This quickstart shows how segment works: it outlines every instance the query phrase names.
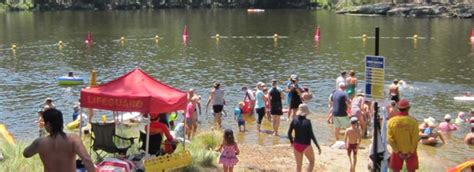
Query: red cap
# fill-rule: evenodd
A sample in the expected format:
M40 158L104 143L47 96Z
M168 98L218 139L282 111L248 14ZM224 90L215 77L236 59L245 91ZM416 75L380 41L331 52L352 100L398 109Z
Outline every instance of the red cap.
M409 101L406 99L402 99L398 102L397 107L398 105L398 109L405 109L410 107Z

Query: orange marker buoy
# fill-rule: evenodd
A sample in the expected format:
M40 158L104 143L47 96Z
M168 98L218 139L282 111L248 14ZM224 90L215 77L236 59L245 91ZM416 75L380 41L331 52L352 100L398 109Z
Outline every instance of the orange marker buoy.
M471 32L471 38L470 36L471 42L474 42L474 27Z
M320 27L318 26L315 31L314 39L317 41L320 41Z
M185 25L182 36L184 40L185 39L188 39L189 38L188 27L189 26Z
M88 44L92 44L93 43L93 39L92 34L91 32L88 32L87 36L86 34L85 43Z

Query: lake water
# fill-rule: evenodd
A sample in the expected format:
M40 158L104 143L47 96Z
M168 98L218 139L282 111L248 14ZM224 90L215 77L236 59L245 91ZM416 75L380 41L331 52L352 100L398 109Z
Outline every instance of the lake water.
M0 13L0 122L5 124L18 139L27 140L36 134L36 112L45 97L53 97L58 108L64 112L66 121L71 121L72 105L79 100L80 89L84 86L58 87L55 77L66 75L70 70L87 79L92 68L98 70L98 82L105 82L117 77L136 67L141 68L163 82L183 90L194 88L206 101L210 85L216 80L220 81L227 92L226 98L229 105L225 108L230 114L236 103L242 99L241 86L254 86L257 81L269 82L273 78L283 81L292 73L299 73L302 85L308 86L316 96L309 105L316 114L312 118L319 140L325 144L334 142L324 118L327 111L327 97L335 85L335 79L341 70L355 70L360 81L359 88L363 88L364 56L374 52L374 39L363 40L359 38L362 34L374 35L374 27L379 26L381 30L380 54L386 57L386 86L395 78L403 79L412 87L403 90L403 96L411 100L413 114L419 121L431 115L440 121L447 112L455 117L458 111L467 111L474 106L474 102L455 102L452 97L461 95L466 91L474 92L473 72L474 48L468 40L474 23L470 20L426 18L370 17L344 16L325 11L293 10L268 10L263 13L249 13L245 10L235 9L216 10L202 9L191 10L171 9L166 10L114 11L77 11ZM469 128L462 125L460 130L451 135L447 145L437 148L420 146L426 151L433 155L458 163L473 157L473 148L465 146L461 141ZM276 138L251 132L238 137L240 141L269 145L288 142L285 138ZM83 42L87 31L93 32L94 45L87 47ZM317 25L321 26L321 40L318 44L312 39ZM181 33L186 24L189 28L189 42L183 43ZM225 126L236 126L231 114L225 118ZM200 117L203 126L209 126L211 117ZM16 52L10 51L11 43L17 43ZM56 45L61 39L66 45L61 49ZM122 44L118 41L122 35L128 40ZM285 37L274 40L271 36L275 34ZM219 34L224 37L218 40L210 37ZM152 38L158 34L161 38L158 43ZM406 39L416 34L419 40ZM284 123L282 133L286 130L288 124Z

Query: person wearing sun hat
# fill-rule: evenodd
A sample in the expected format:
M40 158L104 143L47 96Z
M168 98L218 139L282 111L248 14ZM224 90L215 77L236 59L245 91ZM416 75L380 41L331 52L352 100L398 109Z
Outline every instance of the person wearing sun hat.
M55 109L56 107L53 102L52 98L48 97L47 97L44 102L43 112L44 111L45 111L49 109Z
M298 106L297 117L292 120L288 132L288 137L293 148L296 161L297 167L296 171L301 171L303 162L303 154L309 161L309 166L306 171L313 171L315 163L314 153L313 149L311 145L311 141L312 139L318 149L319 154L321 154L321 150L313 132L312 125L310 120L305 117L311 113L308 106L308 105L303 103ZM293 136L293 131L295 135Z
M418 159L417 155L418 137L418 123L414 118L409 116L410 104L407 99L403 99L398 102L397 106L399 111L397 115L389 119L387 126L387 141L392 148L392 152L389 166L394 172L398 172L403 168L403 163L406 162L406 169L410 172L418 170Z
M255 97L256 101L255 106L255 112L256 112L258 116L257 121L257 131L260 132L261 124L266 112L265 107L265 102L268 100L263 91L264 87L265 89L265 84L262 82L258 82L257 85L257 89Z
M450 114L446 114L444 117L444 119L445 121L440 123L438 127L439 129L439 131L444 132L455 131L459 128L454 124L450 123L451 119L451 115Z
M360 126L360 128L361 134L365 136L366 132L365 133L366 127L366 121L365 117L362 112L363 107L364 105L365 99L364 97L365 95L362 90L357 90L356 95L352 100L351 103L351 117L355 117L358 119L358 123Z
M432 117L431 117L424 119L424 123L423 121L425 127L422 130L420 127L420 134L419 132L420 139L420 143L433 146L437 144L438 143L437 139L439 136L441 140L444 145L445 141L442 135L435 130L436 126L437 128L436 120Z

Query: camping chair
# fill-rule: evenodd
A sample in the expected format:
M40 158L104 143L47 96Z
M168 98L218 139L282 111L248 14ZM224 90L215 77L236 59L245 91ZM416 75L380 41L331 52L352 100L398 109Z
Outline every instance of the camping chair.
M117 153L123 155L125 155L128 149L134 144L134 139L136 138L126 138L116 135L116 128L115 123L91 123L91 128L92 134L91 136L93 143L91 147L97 155L98 156L102 159L106 156L102 154L108 153L112 153L113 154ZM119 148L114 142L115 139L124 140L122 141L127 141L131 144L123 148ZM102 150L102 153L99 153L99 150Z
M163 137L161 134L153 134L155 135L150 135L150 137L149 148L148 153L152 155L160 155L162 154L161 145ZM146 134L142 132L140 132L140 142L142 142L142 144L140 148L142 150L146 150L146 142L147 142L146 138Z

